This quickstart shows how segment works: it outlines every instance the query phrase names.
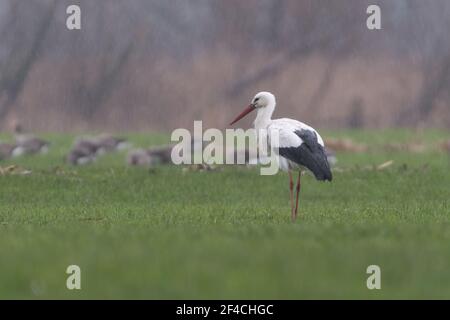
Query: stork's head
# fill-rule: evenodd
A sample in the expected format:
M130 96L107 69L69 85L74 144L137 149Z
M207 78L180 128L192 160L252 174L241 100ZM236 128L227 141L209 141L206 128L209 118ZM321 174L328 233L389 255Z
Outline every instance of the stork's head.
M253 104L254 108L261 108L266 107L269 105L275 104L275 101L276 103L275 97L272 93L263 91L256 94L252 100L251 104L252 106Z
M230 123L230 125L234 124L245 116L252 111L256 109L263 108L270 106L274 107L276 103L276 101L275 97L272 93L263 91L256 94L252 100L250 104L242 113L237 116L235 120Z

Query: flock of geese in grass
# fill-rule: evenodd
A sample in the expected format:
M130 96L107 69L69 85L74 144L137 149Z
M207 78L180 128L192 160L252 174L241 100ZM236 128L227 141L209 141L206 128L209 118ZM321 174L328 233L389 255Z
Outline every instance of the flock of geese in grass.
M84 137L76 138L73 145L69 151L64 157L64 162L68 164L76 166L89 164L95 161L101 156L108 153L126 150L129 150L127 158L127 164L135 166L151 166L159 164L167 164L171 163L171 157L172 145L159 146L145 149L143 148L135 149L131 149L131 144L126 138L114 136L109 134L102 134L92 137ZM33 155L46 154L52 146L50 142L32 134L24 133L20 125L13 127L14 133L14 142L0 142L0 161Z
M69 151L64 157L64 162L73 166L86 165L94 162L100 157L105 154L130 149L131 145L126 138L113 136L108 134L102 134L97 136L77 138ZM16 135L13 143L0 142L0 161L33 155L46 154L52 146L50 142L36 136L30 134L24 135ZM137 166L151 166L159 164L169 164L171 161L171 154L172 146L168 145L144 149L142 148L129 150L127 158L127 164Z

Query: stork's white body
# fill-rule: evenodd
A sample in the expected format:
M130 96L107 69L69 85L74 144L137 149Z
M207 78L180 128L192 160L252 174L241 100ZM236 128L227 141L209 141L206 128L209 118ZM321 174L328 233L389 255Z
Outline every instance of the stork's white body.
M314 132L317 136L318 142L323 148L324 146L323 139L315 129L310 126L299 121L287 118L277 119L271 120L269 125L265 128L260 128L255 125L255 130L263 129L267 129L262 132L271 132L276 131L279 138L279 148L292 147L296 148L301 146L304 142L302 138L295 134L296 131L307 130ZM279 165L281 170L285 171L299 169L304 169L303 166L280 155L279 156ZM269 145L270 147L270 139L268 139ZM274 149L275 153L278 149Z

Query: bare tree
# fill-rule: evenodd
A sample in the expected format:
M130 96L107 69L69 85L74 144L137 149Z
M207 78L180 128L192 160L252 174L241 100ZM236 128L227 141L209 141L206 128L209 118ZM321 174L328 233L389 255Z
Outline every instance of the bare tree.
M21 2L20 5L14 3L11 7L11 17L3 29L13 33L18 32L17 28L26 28L35 31L30 39L26 39L12 35L3 31L3 37L8 37L10 41L10 50L8 55L4 57L1 64L0 77L0 120L4 118L8 113L20 94L26 81L27 77L33 66L40 57L41 52L55 12L56 5L56 1L52 0L46 4L42 4L34 1L31 5L37 6L36 11L42 10L42 13L34 28L28 25L21 27L21 24L25 24L25 20L21 13L31 13L23 7L25 4ZM31 4L26 3L27 7Z
M221 91L228 100L243 99L240 95L251 87L280 80L285 91L293 91L295 96L303 99L302 111L306 117L337 124L354 126L372 123L363 117L377 117L381 125L394 123L414 125L423 120L431 120L441 106L449 101L450 41L446 33L450 15L450 3L446 0L434 0L432 5L419 0L377 1L382 8L383 32L370 32L365 28L366 10L371 0L346 0L335 2L324 0L173 0L169 1L155 0L77 0L82 9L82 31L68 31L65 27L65 7L73 2L69 0L31 0L27 1L3 0L0 5L0 119L16 114L39 127L46 111L55 118L56 128L66 128L61 119L76 127L94 127L104 120L120 125L128 125L116 117L129 117L129 126L135 128L135 121L164 129L199 118L222 122L224 108L205 108L216 104ZM385 76L396 86L395 91L383 98L383 107L375 112L367 110L379 103L370 90L387 90ZM367 77L367 83L351 83L360 78L361 66L367 66L367 74L378 78ZM317 111L333 100L341 103L327 109L327 113ZM386 63L396 66L394 71L376 67ZM359 97L363 103L352 109L352 101ZM287 107L294 111L293 99L287 99ZM393 106L400 117L392 120ZM304 75L289 69L301 71L301 65L306 66ZM363 88L370 83L372 87L356 92L354 88ZM409 79L404 83L395 83L395 79ZM183 120L178 116L181 109L184 113ZM347 79L348 84L339 81L341 77ZM377 112L386 114L378 117Z
M416 125L427 121L436 108L438 99L442 97L450 91L450 45L446 28L442 28L443 23L447 25L450 23L450 9L447 2L437 1L433 7L428 6L420 1L412 1L408 3L411 13L410 21L419 22L413 25L411 23L406 25L409 30L414 29L420 38L416 40L421 44L416 48L415 55L419 57L419 65L422 76L422 84L420 89L415 98L415 102L412 106L408 106L401 112L397 118L397 124L405 126L410 125Z
M303 2L290 2L290 12L284 8L287 3L274 1L273 5L270 9L269 14L270 19L267 19L268 29L276 28L269 33L270 37L269 43L282 44L282 55L269 62L262 68L240 79L230 87L227 93L231 96L238 95L250 85L277 75L293 61L303 59L317 52L324 52L330 56L330 63L326 71L318 92L311 101L310 105L316 105L319 101L319 97L327 88L340 59L352 50L361 35L360 26L353 23L350 16L362 6L357 6L352 9L344 8L339 4L328 3L326 12L323 8L323 3L307 1ZM280 21L289 20L289 15L298 15L292 23L295 27L291 27L285 32L280 32ZM328 20L332 20L336 24L323 24ZM326 14L320 19L316 18L319 13ZM273 19L277 20L276 24Z

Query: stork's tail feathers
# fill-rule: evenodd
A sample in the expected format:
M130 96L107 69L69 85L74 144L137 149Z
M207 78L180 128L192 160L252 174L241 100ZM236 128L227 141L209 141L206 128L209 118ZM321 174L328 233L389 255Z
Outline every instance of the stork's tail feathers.
M323 148L318 149L315 153L311 154L312 159L309 162L307 167L311 170L317 180L322 181L332 181L332 174L328 160Z
M315 132L308 130L296 130L295 133L297 135L302 139L302 143L297 147L287 147L279 149L279 154L284 157L296 163L309 169L314 175L317 180L323 181L327 180L332 181L332 175L326 153L324 147L318 143L317 135Z
M325 157L325 160L326 166L321 167L320 172L316 173L317 172L313 172L317 180L322 181L332 181L332 173L329 166L327 159Z

